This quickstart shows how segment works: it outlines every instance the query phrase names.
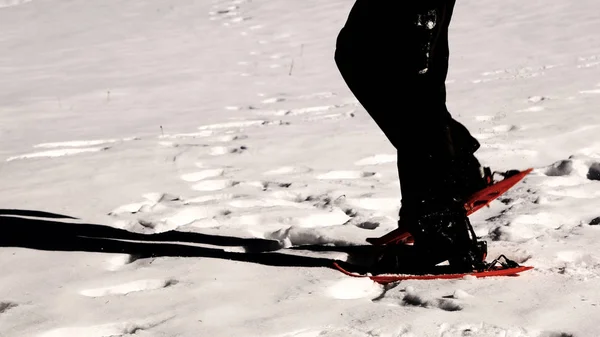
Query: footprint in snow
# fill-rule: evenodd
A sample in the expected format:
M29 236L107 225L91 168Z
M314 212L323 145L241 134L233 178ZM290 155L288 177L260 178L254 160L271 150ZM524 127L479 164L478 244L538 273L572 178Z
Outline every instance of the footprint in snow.
M13 308L17 307L18 305L17 303L6 301L0 301L0 314L2 314Z
M588 225L592 226L596 226L600 225L600 216L594 218L589 221Z
M544 173L548 176L567 176L571 174L573 170L573 162L574 161L566 159L568 160L561 160L554 163L547 167Z
M368 230L372 230L377 229L380 225L380 223L376 221L360 221L355 224L356 227Z
M519 130L519 127L515 125L498 125L491 128L485 129L484 132L487 133L504 133Z
M254 187L261 189L262 191L266 191L275 189L280 188L287 189L293 184L288 182L265 181L247 181L245 182L240 183L240 185Z
M113 257L108 260L106 264L106 269L110 271L116 271L138 260L140 257L135 255L129 254L120 254L118 255Z
M544 101L549 100L549 97L541 96L531 96L529 97L528 98L528 102L533 103L538 103Z
M237 11L239 8L239 6L227 6L229 7L218 9L216 9L210 12L209 13L210 16L226 16L237 15Z
M164 280L160 279L147 279L145 280L139 280L121 284L112 286L84 290L80 291L81 295L89 297L100 297L116 295L124 295L135 292L154 290L169 287L178 283L173 279L168 279Z
M583 176L590 180L600 180L600 162L585 162L581 160L573 159L567 159L565 160L560 160L546 167L544 174L548 176L563 177L574 175L572 184L578 184L577 176ZM563 181L562 183L568 185L570 182ZM545 184L553 184L548 182Z
M220 136L214 139L218 142L224 142L222 143L229 142L233 142L233 141L246 139L249 137L245 135L235 134L230 134L226 135Z
M600 181L600 162L595 162L597 163L592 163L589 168L587 175L587 177L589 180L593 180Z
M247 147L242 145L240 146L218 146L210 148L209 153L210 155L214 156L218 156L228 154L240 154L246 151Z
M572 334L567 332L562 332L548 331L544 331L538 336L536 337L574 337L576 336Z
M191 187L193 190L200 191L216 191L226 189L235 186L239 184L239 182L228 179L217 179L213 180L203 180L195 184Z
M406 287L405 294L402 300L402 305L407 306L415 306L427 308L437 308L446 311L460 311L464 308L461 304L452 298L443 298L439 299L429 298L423 295L418 293L411 287Z

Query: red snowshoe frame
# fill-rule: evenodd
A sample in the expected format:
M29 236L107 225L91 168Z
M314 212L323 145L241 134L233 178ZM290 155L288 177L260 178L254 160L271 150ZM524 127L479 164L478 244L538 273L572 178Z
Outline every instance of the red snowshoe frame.
M490 204L494 200L503 194L519 182L527 175L533 171L533 167L522 171L511 171L506 174L504 179L489 186L473 194L466 202L464 206L467 211L467 215L471 215L478 210ZM398 228L380 237L374 238L367 238L366 241L374 245L398 244L401 243L410 244L414 242L412 235L403 227L398 227Z
M454 279L469 276L477 277L502 276L512 276L533 268L529 266L520 266L517 262L510 260L503 255L489 263L485 262L487 253L487 241L478 241L475 233L469 221L467 220L468 229L472 240L470 251L473 268L472 272L458 273L446 272L439 270L426 274L413 275L391 274L374 275L355 273L344 268L337 261L333 265L344 274L355 277L368 277L374 281L383 284L409 279L418 280L445 279ZM520 181L534 169L530 168L523 171L510 171L503 174L504 179L496 183L492 183L492 176L488 168L485 173L490 185L480 191L473 194L464 204L468 216L488 205ZM368 242L374 245L409 244L414 242L411 234L405 229L401 227L379 238L367 238Z
M510 276L516 276L521 272L533 269L531 266L520 266L513 261L506 259L503 255L492 262L486 269L478 271L459 273L446 273L416 274L388 274L374 275L362 274L350 271L340 265L340 263L334 262L334 266L340 271L345 274L352 277L365 278L367 277L376 282L382 284L387 284L404 280L424 280L447 279L459 279L469 276L479 278L487 277ZM505 258L505 262L500 261L499 258Z

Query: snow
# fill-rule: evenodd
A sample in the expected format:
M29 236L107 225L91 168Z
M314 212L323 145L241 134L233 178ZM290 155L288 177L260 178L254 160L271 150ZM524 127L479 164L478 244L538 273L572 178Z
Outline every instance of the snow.
M0 336L36 337L179 336L355 337L474 336L564 337L597 335L598 299L600 271L600 143L598 136L600 125L600 22L595 1L458 1L450 31L451 54L447 106L483 143L477 157L494 170L536 168L531 174L499 200L470 216L477 234L488 240L489 260L501 254L535 268L516 277L402 282L385 287L364 279L354 279L330 268L331 260L350 256L340 246L365 244L365 238L383 235L394 228L400 200L395 151L347 88L333 62L335 39L353 2L308 0L128 1L0 0L0 223ZM296 249L303 245L317 245L323 249Z

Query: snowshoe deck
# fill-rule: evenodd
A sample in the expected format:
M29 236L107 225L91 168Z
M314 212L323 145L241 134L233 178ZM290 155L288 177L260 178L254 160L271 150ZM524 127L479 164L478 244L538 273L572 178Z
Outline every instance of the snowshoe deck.
M465 208L467 211L467 215L471 215L478 210L488 205L494 200L506 192L520 181L534 169L530 168L514 174L481 190L472 195L465 204ZM366 241L374 245L381 245L401 243L413 243L412 236L405 227L398 227L398 228L380 237L371 238L367 238Z
M521 272L533 269L533 266L520 266L507 268L503 266L498 266L485 271L476 271L464 273L446 273L442 272L436 273L418 275L410 274L387 274L373 275L363 274L356 272L349 271L341 266L339 262L334 262L334 266L343 273L352 277L365 278L367 277L376 282L381 284L385 284L405 280L423 280L446 279L459 279L468 276L472 276L476 278L506 276L516 276Z

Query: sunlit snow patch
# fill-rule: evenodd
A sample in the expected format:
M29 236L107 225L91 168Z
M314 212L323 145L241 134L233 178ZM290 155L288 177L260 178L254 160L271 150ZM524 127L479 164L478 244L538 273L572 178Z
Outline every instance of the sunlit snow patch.
M34 144L34 148L51 148L72 147L84 147L95 146L105 144L115 143L120 140L114 139L108 139L106 140L95 140L67 141L63 142L43 143L35 145Z
M380 295L383 290L382 286L374 282L368 278L348 278L340 281L327 289L328 296L338 299L350 299L371 298Z
M343 171L331 171L317 176L317 179L327 180L340 179L357 179L369 177L373 177L377 174L373 172L353 171L349 171L351 170L346 171L342 170Z
M206 125L198 127L199 130L209 130L218 129L237 128L241 128L245 127L265 125L270 123L269 121L261 120L247 120L245 121L240 121L221 123Z
M394 154L378 154L376 155L364 158L356 162L355 161L355 165L361 166L374 165L378 165L382 164L393 163L397 161L397 156Z
M104 147L95 147L93 148L86 148L64 149L52 150L32 153L16 156L11 157L7 159L7 163L14 160L24 159L39 158L50 158L66 156L74 155L83 153L96 152L102 151L108 149Z
M4 8L16 6L24 4L33 1L31 0L0 0L0 8Z
M298 174L310 172L311 170L310 168L302 167L288 166L285 166L281 167L264 172L264 175L277 175L294 174Z

